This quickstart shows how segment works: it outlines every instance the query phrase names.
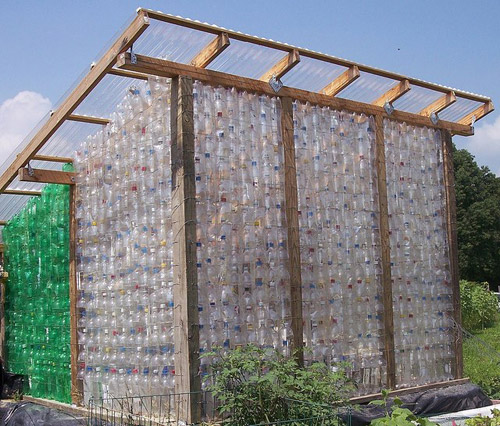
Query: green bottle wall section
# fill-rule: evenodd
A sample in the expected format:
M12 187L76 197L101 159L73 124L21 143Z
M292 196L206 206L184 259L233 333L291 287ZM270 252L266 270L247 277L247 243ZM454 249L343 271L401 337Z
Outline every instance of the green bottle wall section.
M32 198L23 210L9 221L3 232L7 269L9 273L5 302L7 367L11 372L27 375L26 392L33 396L56 400L63 402L70 402L71 373L70 364L69 263L69 187L62 185L48 185L43 189L41 197Z

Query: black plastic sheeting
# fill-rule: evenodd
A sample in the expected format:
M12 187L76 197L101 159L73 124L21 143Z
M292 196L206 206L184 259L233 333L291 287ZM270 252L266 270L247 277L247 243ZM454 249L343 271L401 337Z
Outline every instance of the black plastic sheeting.
M0 421L0 426L30 426L34 425L39 426L82 426L87 425L87 417L77 417L61 411L29 402L19 402L9 406L6 412L4 407L2 419Z
M452 386L444 388L435 389L403 395L399 397L403 402L403 407L410 409L414 414L425 417L471 409L484 407L492 405L491 401L479 386L469 383ZM385 416L385 411L384 407L367 404L360 407L352 412L352 426L363 426L369 424L372 420ZM388 398L389 405L392 405L393 398Z

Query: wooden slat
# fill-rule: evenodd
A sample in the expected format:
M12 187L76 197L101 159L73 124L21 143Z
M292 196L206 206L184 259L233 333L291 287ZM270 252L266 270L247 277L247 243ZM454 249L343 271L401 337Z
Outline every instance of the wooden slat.
M37 191L19 190L5 190L3 193L3 194L8 195L14 195L33 196L41 196L41 191Z
M389 223L386 172L385 145L383 117L378 114L375 118L376 141L375 152L377 178L379 213L379 225L381 252L382 286L384 329L384 354L386 362L387 374L387 382L385 387L389 389L394 389L396 384L396 368L395 363L394 340L393 304L392 291L390 249Z
M452 104L456 102L457 99L455 93L451 91L438 99L420 111L419 114L425 116L429 117L433 113L437 114Z
M149 24L149 20L147 14L143 11L139 11L137 16L110 48L82 80L35 135L29 143L11 164L7 170L0 176L0 192L7 188L9 184L13 181L20 167L24 167L28 162L37 152L50 138L77 107L102 79L115 63L117 55L129 48L145 30Z
M174 324L175 370L176 374L175 387L176 393L184 395L181 404L181 420L188 424L199 423L201 419L201 405L199 392L201 388L199 372L199 335L198 302L196 231L196 199L194 145L193 88L193 80L189 77L182 76L172 79L171 105L172 163L172 223L174 239L173 246L174 282Z
M286 51L290 51L290 49L296 49L302 57L306 57L346 67L357 66L361 71L399 81L407 80L413 85L445 93L449 92L451 89L444 86L409 77L396 73L361 64L351 61L339 58L302 48L294 47L287 44L250 35L235 31L219 28L215 26L194 21L176 16L165 14L160 12L147 9L143 9L149 16L152 19L170 23L214 34L218 34L221 31L226 31L231 39L246 42L279 50ZM454 91L459 97L484 102L489 100L489 98L482 96L459 90Z
M474 118L474 122L485 116L494 110L494 106L492 100L482 105L477 108L473 111L457 121L460 124L467 125L471 125Z
M444 180L446 200L446 221L448 241L451 280L453 311L453 319L460 327L461 321L460 286L459 281L458 247L457 234L456 199L452 148L452 137L449 131L442 130L441 134L442 138L443 162ZM454 378L458 379L463 377L462 333L459 327L455 327L454 345L455 355L453 369Z
M146 74L140 73L124 70L113 68L109 70L108 69L107 74L114 75L122 77L129 78L137 79L147 81L150 77Z
M6 225L8 221L0 220L0 226L5 226Z
M73 158L69 157L60 157L43 155L39 155L37 154L32 158L33 160L42 161L52 162L63 163L71 163L73 162Z
M50 183L61 184L74 185L75 181L75 172L67 172L50 170L40 169L33 169L33 174L31 177L27 168L20 168L18 174L20 182L21 181L44 183Z
M160 59L140 55L136 55L137 63L132 64L129 53L123 53L118 59L116 66L137 72L172 78L179 75L186 75L202 82L216 86L231 87L251 92L265 94L271 96L276 96L276 94L267 82L233 75L216 71L204 69ZM341 110L346 110L370 115L381 114L385 117L387 116L383 107L335 97L285 86L280 91L280 96L287 97L297 100ZM418 114L414 114L396 110L391 114L391 118L411 124L436 128L447 128L455 134L467 136L474 134L471 127L441 120L437 125L432 124L429 119Z
M83 403L83 383L77 379L78 371L78 357L79 353L78 338L78 323L77 296L78 292L76 274L76 234L77 228L75 214L75 186L70 184L69 191L69 285L70 307L70 332L71 366L71 399L73 404L80 405Z
M382 106L387 102L392 103L394 102L410 90L411 88L410 84L408 80L403 80L394 86L386 92L373 102L372 101L373 105Z
M297 50L295 49L291 51L278 62L270 69L261 76L260 79L262 81L269 82L273 76L277 79L279 79L282 77L300 62L300 56Z
M287 97L281 97L281 104L282 110L281 121L284 155L285 181L285 207L287 227L290 286L291 314L291 326L293 335L292 352L296 354L299 365L303 365L304 360L303 355L303 329L302 296L301 264L299 231L298 210L297 177L296 172L293 117L292 99Z
M107 125L110 121L109 119L98 117L82 115L70 114L67 119L71 121L82 122L92 124L103 125Z
M347 70L321 90L320 93L324 94L328 96L335 96L339 93L349 85L359 78L360 74L359 68L354 65L347 69Z
M230 40L228 35L225 31L215 37L212 41L203 48L192 60L191 65L202 68L206 67L218 57L230 44Z

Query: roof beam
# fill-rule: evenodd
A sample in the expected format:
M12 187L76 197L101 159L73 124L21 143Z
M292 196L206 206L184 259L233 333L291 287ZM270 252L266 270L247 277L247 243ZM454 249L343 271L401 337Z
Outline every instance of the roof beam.
M359 78L360 72L358 66L353 65L344 72L334 80L322 89L320 92L328 96L335 96L339 93L349 85Z
M218 34L222 31L227 32L229 37L233 40L237 40L287 52L294 48L302 56L346 67L350 67L354 65L358 66L360 71L395 80L402 81L406 79L413 85L437 91L444 93L448 93L452 89L444 86L409 77L396 73L357 63L347 60L320 53L307 49L294 47L287 44L230 30L180 17L166 14L160 12L147 9L142 9L152 19L177 25L184 27L214 34ZM462 98L483 102L489 101L489 97L473 94L465 91L455 90L456 95Z
M460 124L469 125L473 125L474 122L485 116L494 110L494 106L492 101L489 101L480 106L473 111L457 121Z
M27 145L0 177L0 192L6 189L13 180L18 172L18 169L26 165L72 113L77 107L96 86L101 81L108 71L115 64L117 55L127 50L139 37L146 29L150 23L146 12L139 9L138 14L132 22L124 31L111 47L101 58L57 109L50 117L46 123L42 126Z
M0 226L5 226L6 225L8 221L2 220L0 220Z
M119 56L116 66L125 69L157 76L170 78L180 75L186 75L207 84L218 85L225 87L234 87L240 90L272 96L277 95L267 82L234 75L212 70L198 68L188 65L140 55L136 55L136 60L133 64L128 52ZM284 86L279 92L279 96L288 97L303 102L345 110L372 115L379 114L388 117L383 107L335 97L328 96L315 92ZM473 135L473 129L469 126L441 120L436 126L426 117L402 111L395 110L391 115L392 119L404 121L416 125L426 126L434 128L444 128L449 130L453 133L465 136Z
M433 113L437 114L452 104L456 102L457 99L455 93L451 91L444 95L420 111L419 114L425 116L429 117Z
M110 68L112 69L108 70L107 74L114 75L122 77L143 80L147 81L149 77L145 74L122 70L115 68Z
M8 189L4 191L3 194L8 195L14 195L33 196L41 196L41 191L37 191L19 190L10 190Z
M38 154L33 156L33 160L50 162L63 163L71 163L73 162L73 158L69 157L61 157L42 155L38 155Z
M191 65L202 68L205 68L219 56L230 44L230 40L227 32L223 32L216 37L201 50L191 61Z
M20 168L18 171L18 176L20 181L30 182L62 184L71 185L75 184L75 173L42 169L31 169L31 171L26 168Z
M67 119L71 121L81 122L85 123L101 125L105 125L109 124L110 120L105 118L90 116L84 115L70 114Z
M384 106L387 101L391 104L394 102L410 90L411 88L409 81L405 79L394 86L372 103L374 105L380 106Z
M261 76L260 80L268 82L274 77L279 80L282 77L300 62L300 57L299 53L297 49L293 49L270 69Z

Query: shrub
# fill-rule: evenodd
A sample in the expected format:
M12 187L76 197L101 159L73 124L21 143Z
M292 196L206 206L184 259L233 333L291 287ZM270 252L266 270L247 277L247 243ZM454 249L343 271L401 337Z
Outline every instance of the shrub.
M495 295L488 288L488 283L478 283L462 280L460 284L461 309L462 313L462 324L464 328L471 331L476 330L493 325L497 317L498 309L498 301Z
M317 363L301 368L293 358L289 358L272 349L262 349L251 345L228 351L217 349L205 355L213 358L211 372L207 377L211 383L207 388L219 402L218 413L229 415L228 425L249 425L301 418L324 417L334 423L335 406L347 402L348 394L352 387L343 367L330 369L325 363Z

